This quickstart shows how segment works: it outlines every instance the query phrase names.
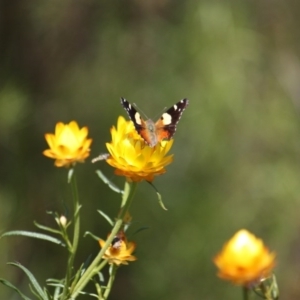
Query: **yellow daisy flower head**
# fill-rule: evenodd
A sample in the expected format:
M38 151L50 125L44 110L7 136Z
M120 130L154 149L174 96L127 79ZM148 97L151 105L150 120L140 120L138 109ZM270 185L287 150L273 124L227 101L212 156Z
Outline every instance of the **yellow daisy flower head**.
M173 155L166 156L173 144L173 140L160 142L155 147L149 147L141 137L137 133L132 122L130 121L126 121L121 115L117 122L117 129L113 126L111 129L112 140L110 143L106 143L107 148L111 156L106 160L108 164L115 168L115 174L126 177L130 181L138 182L144 180L151 182L154 180L154 176L162 174L166 172L165 167L173 161Z
M58 122L56 125L54 134L48 133L45 134L45 138L50 148L51 149L44 150L43 153L47 157L55 159L55 166L60 167L68 167L78 162L83 162L89 156L90 148L93 139L87 139L88 132L88 128L84 127L80 129L76 121L72 121L68 124L63 124L62 122Z
M244 229L237 232L224 246L221 252L214 258L214 262L219 269L218 276L223 279L228 280L239 285L249 286L258 283L263 279L269 276L275 265L275 254L269 251L264 245L263 241Z
M128 242L124 232L120 231L114 238L111 244L105 252L103 258L108 260L109 264L113 264L120 265L122 264L127 265L129 260L130 261L135 261L137 258L134 256L132 254L136 248L136 244L133 242ZM99 243L102 249L103 248L106 242L100 238Z

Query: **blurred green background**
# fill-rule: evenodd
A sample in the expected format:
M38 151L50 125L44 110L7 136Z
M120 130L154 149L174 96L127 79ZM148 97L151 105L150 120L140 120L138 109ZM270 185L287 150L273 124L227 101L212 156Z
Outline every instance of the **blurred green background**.
M76 120L80 126L88 126L93 140L91 158L105 151L105 142L111 141L109 130L119 115L127 116L118 99L122 96L135 103L150 117L156 118L163 109L186 97L191 101L179 124L172 151L175 155L174 163L167 168L168 172L154 181L169 210L164 212L159 205L154 191L147 183L141 183L131 211L133 216L132 232L145 225L150 228L132 237L138 244L136 255L139 260L120 270L110 299L176 300L203 299L241 299L241 290L217 278L212 259L226 241L239 229L246 228L263 239L270 249L276 251L278 263L275 270L283 299L300 299L300 118L300 30L300 2L290 0L206 1L135 0L125 1L66 0L62 1L4 1L0 3L0 221L0 232L17 229L34 230L33 219L48 226L56 225L46 211L53 210L71 215L71 194L66 182L67 170L53 167L54 161L42 156L42 151L47 148L43 133L53 132L56 122ZM43 241L21 238L3 238L0 242L0 276L10 280L29 295L27 278L18 269L6 265L6 261L17 261L26 266L44 283L46 278L64 276L66 255L60 247ZM104 238L110 228L95 210L100 209L115 217L121 199L97 178L94 171L99 167L112 180L122 187L124 179L114 175L112 169L103 162L93 165L89 158L85 164L78 166L78 178L82 207L82 235L87 229ZM99 246L90 237L82 238L76 262L77 267L90 255L95 256ZM17 295L0 285L0 299L20 299Z

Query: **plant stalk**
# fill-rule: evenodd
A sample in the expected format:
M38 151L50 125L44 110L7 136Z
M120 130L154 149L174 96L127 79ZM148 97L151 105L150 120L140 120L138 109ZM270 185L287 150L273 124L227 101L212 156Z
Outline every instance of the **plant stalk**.
M64 300L68 298L69 289L72 273L74 261L78 245L80 232L80 215L79 210L80 208L78 191L76 179L75 174L75 172L73 172L71 180L71 185L73 202L74 218L74 224L73 239L71 248L69 248L69 255L68 259L66 275L64 283L64 287L61 299Z
M121 228L123 224L123 219L131 204L137 187L137 183L135 182L131 183L131 184L126 181L125 184L124 194L123 195L121 205L121 211L108 239L107 238L106 243L100 251L94 260L82 276L71 292L70 297L71 299L75 299L79 294L85 287L91 278L99 271L97 267L103 256L108 247L110 246L112 241Z

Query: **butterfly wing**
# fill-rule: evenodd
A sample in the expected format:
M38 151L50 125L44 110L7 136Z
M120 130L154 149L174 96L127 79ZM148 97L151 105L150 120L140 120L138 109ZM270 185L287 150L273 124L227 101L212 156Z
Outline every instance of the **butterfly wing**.
M156 129L156 133L158 138L158 142L162 140L167 139L168 140L172 138L176 131L177 125L181 117L184 110L185 110L189 103L188 99L183 99L177 103L170 108L165 112L164 112L159 120L155 123Z
M121 104L126 111L130 119L134 124L136 131L140 134L141 131L143 130L144 126L143 127L144 122L141 117L139 112L124 98L121 98Z

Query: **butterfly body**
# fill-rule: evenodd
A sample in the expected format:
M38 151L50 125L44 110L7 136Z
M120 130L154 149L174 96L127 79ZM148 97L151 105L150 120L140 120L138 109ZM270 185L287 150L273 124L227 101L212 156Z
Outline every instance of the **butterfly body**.
M162 115L155 123L151 119L143 120L140 114L125 98L121 98L121 103L124 108L127 112L131 120L134 124L135 128L138 133L145 141L150 147L154 147L158 143L163 140L170 140L174 135L176 130L176 126L180 119L183 112L188 104L188 100L184 99L180 101L174 105L165 112Z

